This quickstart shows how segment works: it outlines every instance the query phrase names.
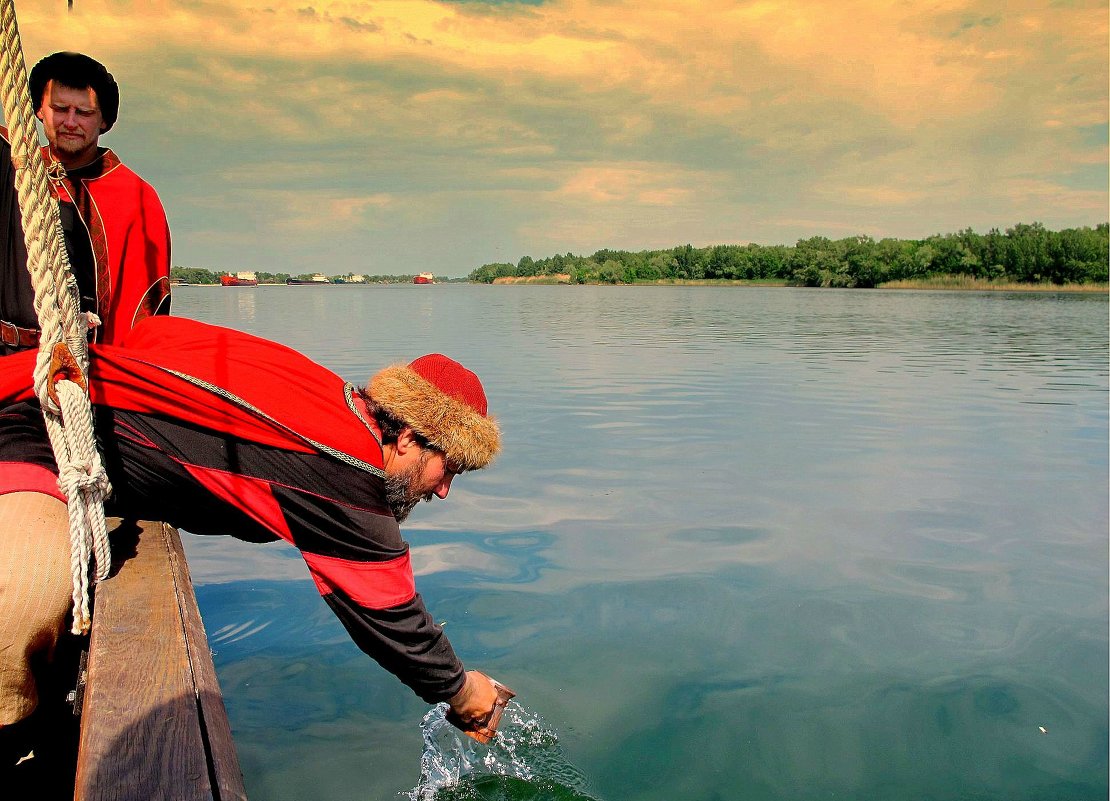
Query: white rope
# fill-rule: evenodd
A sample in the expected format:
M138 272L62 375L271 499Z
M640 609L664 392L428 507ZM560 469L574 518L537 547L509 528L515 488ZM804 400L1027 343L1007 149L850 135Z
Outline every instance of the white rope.
M67 499L70 525L74 612L72 633L86 633L89 628L89 567L95 563L95 581L108 577L111 560L102 503L112 490L97 452L89 398L84 388L88 371L87 316L80 312L77 287L64 246L57 202L50 191L46 164L41 156L13 0L0 0L0 69L3 73L3 111L9 130L17 190L41 337L34 375L35 387L59 470L59 486ZM72 360L62 379L56 381L56 355L67 348ZM56 391L58 403L50 395L51 388Z

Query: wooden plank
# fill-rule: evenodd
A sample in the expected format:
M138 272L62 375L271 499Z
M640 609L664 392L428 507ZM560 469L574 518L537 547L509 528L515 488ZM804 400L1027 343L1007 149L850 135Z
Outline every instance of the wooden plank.
M83 709L75 798L79 801L155 801L162 798L186 801L228 801L245 798L231 736L176 529L146 521L140 524L113 521L113 574L97 587Z
M179 608L186 640L201 719L202 731L205 735L210 774L215 784L215 797L221 801L246 801L241 772L223 700L185 557L178 532L170 526L162 526L167 535L165 539L174 575Z

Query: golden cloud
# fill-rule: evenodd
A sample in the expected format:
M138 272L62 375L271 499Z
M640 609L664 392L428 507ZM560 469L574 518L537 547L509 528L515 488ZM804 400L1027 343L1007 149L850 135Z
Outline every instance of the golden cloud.
M271 207L267 218L305 227L325 220L354 228L369 208L411 218L456 202L473 204L481 191L522 213L516 230L566 251L566 242L611 245L615 231L647 238L729 230L761 201L767 226L789 217L830 230L868 209L953 209L993 196L1020 212L1053 202L1105 214L1105 189L1068 190L1067 174L1106 162L1106 147L1090 136L1108 119L1105 2L945 0L924 4L863 0L557 0L538 5L403 1L266 0L255 4L109 0L77 0L71 13L55 0L24 0L17 9L29 63L57 49L81 49L105 61L124 87L126 132L138 121L163 140L188 137L244 166L209 176L208 186L237 182L266 190L254 199ZM327 189L343 170L373 182L374 192ZM396 188L417 168L426 179L417 199ZM377 183L388 169L394 184Z
M314 2L279 0L263 5L103 2L80 0L68 15L54 1L38 0L19 7L27 52L41 55L60 46L90 49L108 61L137 59L172 51L195 53L210 66L209 87L243 97L259 84L256 72L229 66L255 60L313 71L321 62L346 67L348 81L361 70L400 65L472 77L482 85L498 87L506 96L536 94L535 80L554 92L561 83L587 94L620 91L625 102L613 111L627 116L635 131L651 107L677 107L698 118L726 120L757 135L768 126L735 119L740 116L775 114L757 99L768 96L791 97L791 106L805 113L814 99L861 107L902 129L940 118L963 118L989 108L1008 92L1020 91L1072 100L1095 87L1105 90L1107 23L1104 4L1086 1L1062 8L1045 0L1012 4L1004 10L980 0L950 0L925 6L868 0L710 1L599 2L566 0L535 6L454 4L417 0L377 2ZM462 104L474 109L483 98L453 89L414 90L412 101L431 109ZM1058 73L1065 66L1075 72L1078 88L1061 86ZM280 85L266 88L281 97ZM335 93L323 89L320 102Z

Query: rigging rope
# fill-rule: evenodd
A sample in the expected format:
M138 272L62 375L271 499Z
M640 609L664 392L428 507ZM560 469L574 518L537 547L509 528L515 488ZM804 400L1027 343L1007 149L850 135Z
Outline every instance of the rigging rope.
M63 242L57 201L50 191L47 167L41 153L13 0L0 0L0 68L3 74L3 111L9 130L16 185L41 337L33 379L59 470L59 486L66 497L70 527L74 611L72 632L85 634L89 628L89 567L95 562L95 581L108 577L111 557L102 502L112 490L96 448L90 401L87 392L88 352L86 335L90 316L81 313L76 283ZM56 161L49 169L65 172Z

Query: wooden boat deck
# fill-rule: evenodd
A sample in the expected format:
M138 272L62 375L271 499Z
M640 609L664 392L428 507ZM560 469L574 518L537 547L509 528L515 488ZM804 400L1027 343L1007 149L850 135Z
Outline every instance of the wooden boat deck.
M80 741L74 799L78 801L173 799L183 801L233 801L246 798L231 732L178 532L163 523L112 521L113 561L112 576L97 586L82 707Z

